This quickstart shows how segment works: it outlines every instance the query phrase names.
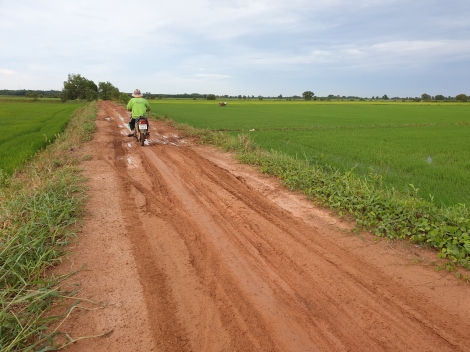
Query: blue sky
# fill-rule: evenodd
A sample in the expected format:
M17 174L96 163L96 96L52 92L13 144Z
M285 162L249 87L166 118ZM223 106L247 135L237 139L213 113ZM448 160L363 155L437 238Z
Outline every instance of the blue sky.
M131 92L136 88L153 93L204 93L259 96L300 95L307 89L318 95L403 96L470 94L470 2L458 0L441 1L367 0L343 1L266 0L260 1L233 0L147 1L94 0L56 1L0 0L0 29L2 36L0 55L0 89L61 89L69 73L79 74L95 82L110 81L122 91Z

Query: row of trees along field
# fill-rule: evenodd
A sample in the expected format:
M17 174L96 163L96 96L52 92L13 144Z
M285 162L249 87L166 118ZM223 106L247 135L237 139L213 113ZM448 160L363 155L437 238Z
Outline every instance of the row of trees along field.
M0 90L0 96L9 96L28 97L36 100L39 98L59 98L63 101L79 99L91 101L99 99L119 101L126 104L131 97L131 93L124 93L119 91L119 89L109 82L99 82L98 85L79 74L68 74L68 80L64 84L62 91L50 90L51 91L33 90ZM379 100L421 101L452 101L465 102L469 100L469 96L465 94L458 94L456 97L439 94L434 96L424 93L419 97L394 97L390 98L385 94L382 96L372 96L371 98L355 96L343 96L331 94L325 97L317 96L311 91L304 91L301 96L296 95L283 97L283 95L273 96L236 95L235 96L227 95L203 94L196 93L186 94L155 94L148 92L143 94L146 99L162 99L166 98L181 99L205 99L209 100L222 99L238 99L249 100L256 99L261 100L265 99L288 100L304 100L308 101L313 100L327 101L336 100L359 100L363 101L368 100L375 101Z
M120 92L119 89L109 82L99 82L97 86L92 80L89 80L79 74L69 74L68 79L64 84L60 97L62 101L73 100L77 99L91 101L99 99L119 101L123 103L128 103L131 94Z
M331 94L327 96L317 96L311 91L306 91L301 94L303 95L284 96L281 94L277 96L264 96L260 95L255 97L254 95L227 95L205 94L194 93L174 94L168 94L160 93L156 94L148 92L143 94L145 99L190 99L197 100L195 99L214 100L219 99L260 100L304 100L308 101L313 100L327 101L340 100L358 100L363 101L367 100L374 101L382 100L387 101L391 100L398 101L413 101L417 102L422 101L433 101L437 102L442 101L452 101L465 102L469 100L469 96L465 94L460 94L456 96L445 96L440 94L433 96L426 93L423 94L419 97L399 97L397 96L390 98L387 95L367 97L353 96L343 96Z
M28 90L24 89L14 90L10 90L2 89L4 90L0 90L0 96L12 96L16 97L39 98L60 98L61 91L57 90L47 90L49 91L41 90Z
M465 102L470 98L465 94L460 94L455 97L448 96L448 97L441 95L432 96L424 92L420 97L397 97L389 98L386 94L381 97L377 96L372 96L369 100L400 100L404 101L408 100L415 101L456 101ZM326 97L316 97L313 92L309 91L305 91L302 95L304 100L342 100L346 99L353 100L364 100L369 98L364 98L353 96L343 96L335 95L337 96L331 94ZM282 99L282 94L278 98ZM301 97L295 96L293 98L299 98Z

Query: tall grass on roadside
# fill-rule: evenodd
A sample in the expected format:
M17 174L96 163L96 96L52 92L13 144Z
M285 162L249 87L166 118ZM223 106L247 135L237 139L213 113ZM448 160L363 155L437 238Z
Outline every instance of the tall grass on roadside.
M191 136L199 135L201 142L218 146L224 149L237 152L239 160L244 163L256 166L264 173L278 176L289 189L301 191L314 201L333 210L340 215L347 215L353 218L359 228L370 231L378 236L393 239L408 239L416 243L434 248L438 251L439 258L446 259L444 267L451 272L459 265L470 271L470 212L465 205L457 205L449 207L440 207L417 196L417 192L404 193L383 186L381 176L371 171L368 176L362 177L351 171L343 172L328 165L312 164L307 160L300 160L276 151L267 151L257 148L247 134L241 134L236 138L226 133L207 130L200 130L177 123L171 122L173 126L185 132L189 130Z
M49 329L50 324L63 317L49 312L52 303L71 293L61 292L57 285L66 276L58 277L44 274L47 269L60 262L80 218L84 196L84 185L78 167L80 156L75 150L82 142L91 138L96 114L96 104L88 104L74 112L66 129L53 143L10 177L3 175L0 192L0 351L43 351L53 349L55 333Z

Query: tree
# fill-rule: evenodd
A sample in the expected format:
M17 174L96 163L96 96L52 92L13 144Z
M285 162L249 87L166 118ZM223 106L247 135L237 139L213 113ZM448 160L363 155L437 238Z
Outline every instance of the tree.
M311 100L314 95L315 94L311 91L306 91L302 93L302 95L306 101L307 101Z
M215 100L216 98L217 97L213 94L208 94L207 96L207 100Z
M94 82L83 77L79 74L68 74L68 80L64 82L64 86L61 93L61 101L80 99L81 100L87 100L91 101L97 99L98 88Z
M129 94L125 93L120 93L119 98L119 102L122 104L128 105L127 104L130 100L131 98Z
M389 100L388 96L386 95L387 94L383 95L382 99L385 100Z
M258 96L258 98L260 101L264 99L263 96L259 95L261 96Z
M428 94L425 93L421 95L421 99L425 101L427 101L431 100L431 96Z
M443 95L439 94L435 96L435 100L439 100L440 101L445 100L445 97Z
M37 101L39 96L38 92L34 92L28 91L25 95L26 97L33 98L33 101Z
M462 102L466 102L468 100L468 96L465 94L458 94L455 99L458 101Z
M85 90L85 96L86 100L92 102L90 101L98 100L98 91L97 91L92 87L87 87Z
M283 97L281 93L278 97L278 99L282 99Z
M99 82L99 97L103 100L119 100L120 96L120 94L119 89L109 82Z

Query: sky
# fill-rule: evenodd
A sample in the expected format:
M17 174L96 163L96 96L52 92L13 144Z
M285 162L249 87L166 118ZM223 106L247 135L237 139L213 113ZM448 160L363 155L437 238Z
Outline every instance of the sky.
M191 93L224 95L285 96L300 95L308 89L318 95L363 96L415 97L423 94L453 96L463 93L470 96L470 2L466 0L308 0L165 0L122 1L118 0L14 0L0 0L0 89L61 90L69 74L78 74L95 82L110 82L124 92L131 92L137 88L143 92L176 94Z

